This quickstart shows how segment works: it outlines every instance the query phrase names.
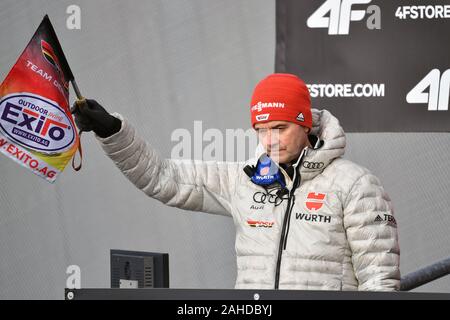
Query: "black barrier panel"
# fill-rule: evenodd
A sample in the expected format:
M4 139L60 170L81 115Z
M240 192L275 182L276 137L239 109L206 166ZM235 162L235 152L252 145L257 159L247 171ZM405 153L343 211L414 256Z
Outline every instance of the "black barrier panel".
M340 121L347 132L450 132L450 113L449 109L450 79L450 0L436 1L413 0L409 1L351 0L322 0L312 1L276 0L277 26L276 71L298 74L309 85L313 107L331 111Z
M110 289L91 288L87 289L65 289L65 300L125 300L129 299L134 300L221 300L225 301L232 300L245 300L259 302L270 300L376 300L450 300L450 293L396 292L373 292L351 291L315 291L293 290L272 290L256 289L252 290L242 289L142 289Z

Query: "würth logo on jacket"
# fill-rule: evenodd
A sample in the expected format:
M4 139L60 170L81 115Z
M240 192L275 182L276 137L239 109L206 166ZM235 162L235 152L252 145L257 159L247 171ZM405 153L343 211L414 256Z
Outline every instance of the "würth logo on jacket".
M309 221L312 222L331 223L331 216L327 216L319 214L312 214L300 213L296 213L296 219L299 220Z
M316 212L322 208L326 195L325 193L310 192L307 196L305 203L307 209L311 212ZM296 213L296 220L302 220L312 222L327 223L331 223L331 216L321 215L323 214L307 213Z
M309 192L305 204L307 209L311 211L316 211L320 209L323 205L323 204L326 194L322 193Z

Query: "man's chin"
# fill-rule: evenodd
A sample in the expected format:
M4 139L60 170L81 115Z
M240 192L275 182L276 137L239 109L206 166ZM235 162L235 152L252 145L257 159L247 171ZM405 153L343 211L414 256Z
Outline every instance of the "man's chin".
M278 153L272 153L269 155L272 160L278 163L286 163L284 162L288 160L287 158L286 160L286 156L282 154Z
M270 158L275 162L279 163L280 164L290 164L298 159L298 155L297 157L293 157L282 153L271 153L273 154L269 154Z

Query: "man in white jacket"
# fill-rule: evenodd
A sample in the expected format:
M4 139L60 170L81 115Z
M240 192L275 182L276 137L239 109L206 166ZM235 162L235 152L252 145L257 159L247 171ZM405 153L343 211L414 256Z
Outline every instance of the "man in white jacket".
M390 200L378 179L365 168L342 158L345 146L345 134L337 119L327 111L312 109L308 89L302 80L291 74L271 74L255 87L250 108L253 128L257 131L262 145L255 158L243 163L161 159L154 150L141 139L132 125L119 114L110 114L93 99L74 106L75 121L81 130L95 132L105 152L134 185L150 196L168 205L183 209L232 216L236 229L237 272L236 288L323 290L357 290L388 291L399 290L400 280L397 227Z

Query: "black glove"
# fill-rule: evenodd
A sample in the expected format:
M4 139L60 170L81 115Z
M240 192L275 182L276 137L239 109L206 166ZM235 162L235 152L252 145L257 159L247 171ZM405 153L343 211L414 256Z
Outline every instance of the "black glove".
M94 131L99 137L104 138L108 137L120 131L121 127L121 120L111 115L95 100L86 99L84 100L75 102L72 109L76 124L81 131Z

